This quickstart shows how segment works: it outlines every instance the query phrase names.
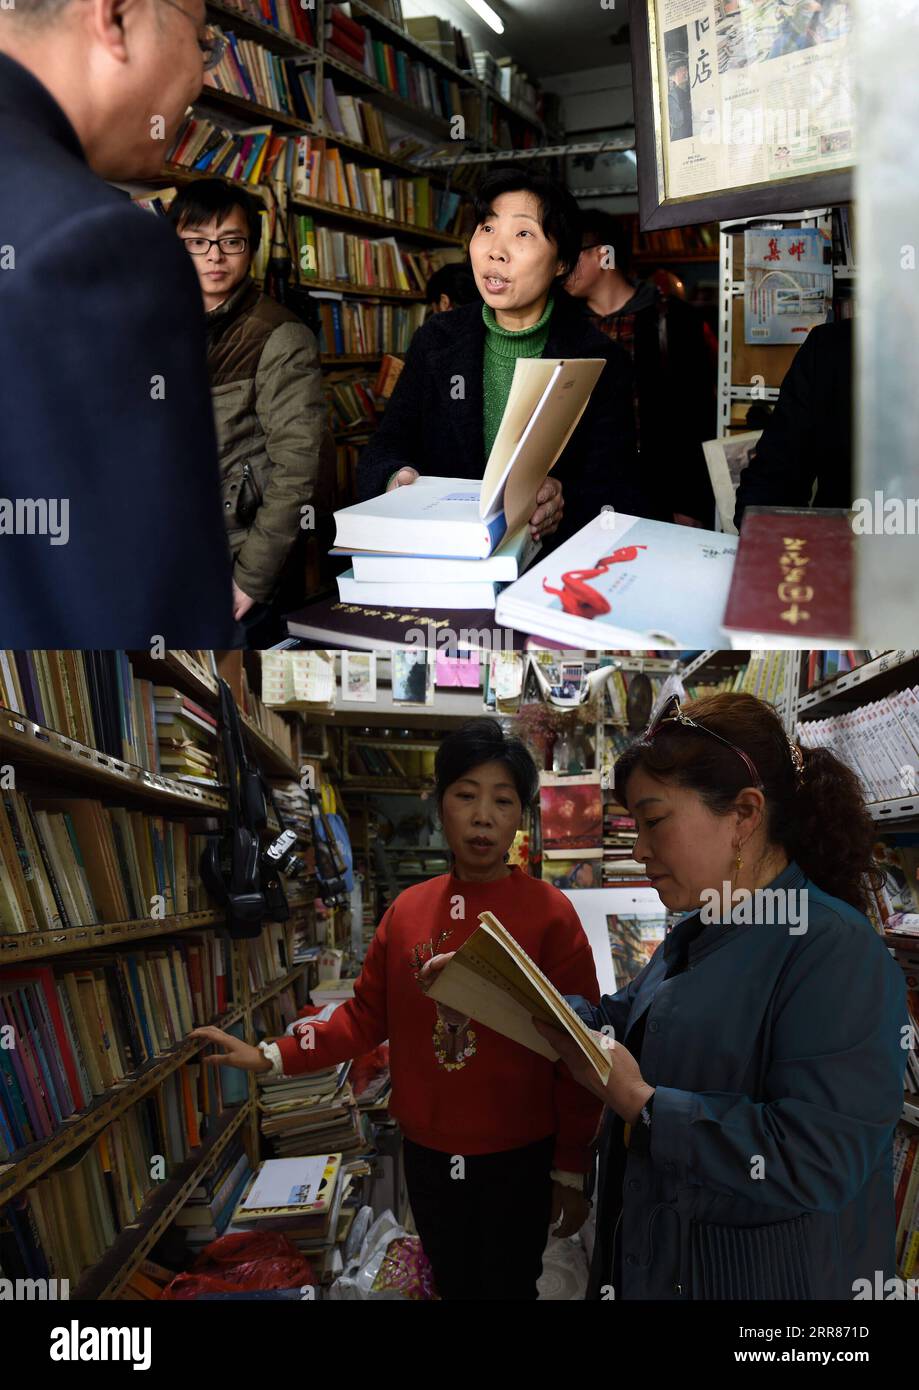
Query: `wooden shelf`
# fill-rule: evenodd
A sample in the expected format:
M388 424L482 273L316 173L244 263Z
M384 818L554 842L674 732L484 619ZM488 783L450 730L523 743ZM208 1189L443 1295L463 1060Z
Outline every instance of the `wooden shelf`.
M85 1110L65 1121L54 1134L18 1152L0 1171L0 1205L32 1185L52 1167L76 1148L91 1139L202 1049L210 1044L200 1040L186 1039L163 1054L159 1055L92 1102ZM241 1019L246 1011L242 1005L235 1006L214 1022L214 1026L225 1028Z
M297 964L285 975L265 986L259 991L250 997L250 1008L254 1010L271 998L292 984L303 971L311 962L302 962Z
M38 725L26 717L0 708L0 749L21 761L21 765L32 764L44 773L53 772L89 780L98 785L101 794L110 795L116 791L156 803L164 809L174 807L178 814L217 814L227 811L227 801L219 789L198 786L143 769L80 743L74 739Z
M339 355L324 353L320 355L320 361L322 366L333 368L337 366L347 366L379 362L385 354L381 352L374 354L343 354Z
M349 281L325 280L314 278L306 278L298 283L298 287L304 289L331 289L347 295L356 295L363 297L416 301L424 301L424 294L420 291L405 290L358 284Z
M361 69L339 60L325 53L323 58L324 66L342 74L358 85L376 94L380 100L380 104L391 108L394 114L402 116L408 121L425 126L437 134L450 138L451 124L448 119L404 100L399 94L384 86ZM457 142L472 145L475 141Z
M263 124L267 121L275 125L303 133L315 133L311 125L297 116L272 108L263 106L246 98L205 85L194 103L196 107L200 104L216 105L241 114L258 116Z
M457 247L465 246L465 238L414 224L390 219L379 215L318 199L305 197L301 195L291 195L290 206L295 209L300 208L325 214L331 217L359 223L427 241L432 241Z
M58 929L45 929L13 935L0 935L0 969L7 965L15 965L24 960L34 960L114 946L128 947L136 942L184 931L220 925L226 921L226 912L214 910L201 910L193 912L169 916L157 921L150 919L138 919L120 923L103 923Z
M388 31L405 46L413 50L417 54L418 60L442 68L453 76L456 81L478 90L482 86L474 73L466 72L438 54L391 20L375 11L360 0L352 0L355 19L359 22L369 21Z
M123 1230L103 1258L84 1274L71 1294L73 1300L105 1300L115 1297L164 1233L205 1173L214 1166L224 1150L254 1112L253 1101L249 1099L240 1105L228 1108L216 1121L214 1133L178 1167L174 1175L159 1186L144 1205L135 1222Z
M230 21L234 29L239 28L243 30L241 37L249 37L257 39L273 51L285 56L308 56L318 60L320 56L318 49L280 31L271 24L252 18L229 6L207 0L206 8L209 15L218 20L222 29L227 27L226 21ZM310 16L315 34L316 11L312 10Z

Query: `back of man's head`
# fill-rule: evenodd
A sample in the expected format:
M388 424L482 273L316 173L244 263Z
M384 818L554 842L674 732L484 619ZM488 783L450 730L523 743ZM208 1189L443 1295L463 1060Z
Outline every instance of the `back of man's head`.
M61 107L74 129L91 166L105 178L146 178L160 172L187 107L199 96L203 82L206 23L205 0L55 0L12 0L12 8L0 8L0 50L29 70Z
M606 211L596 208L582 209L582 246L602 246L610 249L609 263L603 268L619 270L622 274L627 274L631 263L631 238L629 225L621 219Z

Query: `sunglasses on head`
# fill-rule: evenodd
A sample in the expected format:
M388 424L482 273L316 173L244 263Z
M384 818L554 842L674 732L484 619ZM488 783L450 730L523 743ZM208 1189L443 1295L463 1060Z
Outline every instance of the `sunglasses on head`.
M664 726L673 724L702 732L719 741L738 755L744 762L751 776L751 784L759 788L763 785L754 763L744 751L711 729L689 717L682 711L679 698L674 694L669 697L656 716L651 722L642 737L642 742L651 742Z

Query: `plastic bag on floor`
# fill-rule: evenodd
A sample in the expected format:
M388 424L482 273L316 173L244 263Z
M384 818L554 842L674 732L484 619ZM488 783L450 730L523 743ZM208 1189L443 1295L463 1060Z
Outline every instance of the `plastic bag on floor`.
M399 1225L391 1211L387 1209L369 1228L356 1257L331 1287L329 1297L336 1300L362 1301L366 1300L407 1301L431 1300L436 1298L431 1268L417 1236L410 1235Z
M221 1236L203 1249L189 1272L177 1275L163 1291L162 1298L166 1300L193 1299L204 1293L258 1291L287 1289L316 1284L311 1266L298 1249L284 1235L258 1232L240 1232Z

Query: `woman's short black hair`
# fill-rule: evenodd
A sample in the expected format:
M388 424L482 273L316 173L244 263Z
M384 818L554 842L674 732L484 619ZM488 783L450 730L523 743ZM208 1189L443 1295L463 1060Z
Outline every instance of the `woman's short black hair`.
M522 806L526 807L534 800L539 788L539 774L532 756L524 743L517 737L506 735L500 723L494 718L483 717L468 721L445 737L437 751L435 762L435 781L437 802L441 802L448 787L465 776L474 768L489 762L502 761L509 769Z
M249 248L254 257L261 241L262 221L259 215L262 205L254 196L219 179L217 178L194 180L179 191L169 208L168 219L178 231L190 224L194 226L205 224L216 216L218 227L234 208L240 208L246 217L249 235Z
M541 224L544 234L556 244L559 259L563 266L557 281L565 280L577 263L581 248L581 212L573 195L563 186L540 174L533 173L518 166L504 166L493 170L484 177L476 192L474 205L477 228L493 213L494 203L503 193L522 191L532 193L541 205Z

